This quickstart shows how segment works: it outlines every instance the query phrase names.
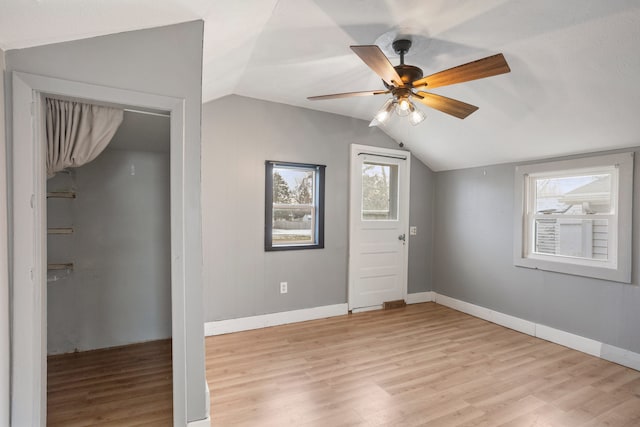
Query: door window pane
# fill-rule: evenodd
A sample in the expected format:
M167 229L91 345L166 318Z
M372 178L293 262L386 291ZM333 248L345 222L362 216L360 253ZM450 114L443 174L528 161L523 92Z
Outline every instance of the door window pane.
M362 220L397 220L398 216L398 165L392 165L369 162L364 162L362 166Z

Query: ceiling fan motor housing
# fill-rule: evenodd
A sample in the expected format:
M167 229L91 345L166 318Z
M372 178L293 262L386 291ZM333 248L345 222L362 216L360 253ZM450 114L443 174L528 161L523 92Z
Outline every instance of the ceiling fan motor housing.
M421 79L423 76L423 71L418 67L410 65L403 64L393 67L401 78L404 85L410 85L414 81ZM386 88L392 90L394 86L387 84L383 79L383 83Z
M423 77L423 73L421 69L415 66L404 64L404 56L409 50L412 44L411 40L407 39L398 39L393 42L392 46L394 50L400 57L400 65L393 67L401 78L404 85L410 84L410 83ZM384 85L389 89L393 87L383 81Z
M418 67L410 65L402 64L394 67L401 78L404 84L408 84L423 77L423 71Z

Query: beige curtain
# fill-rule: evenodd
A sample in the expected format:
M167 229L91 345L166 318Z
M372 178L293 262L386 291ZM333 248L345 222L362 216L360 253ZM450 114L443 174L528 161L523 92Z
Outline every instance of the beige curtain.
M45 127L47 147L47 174L49 178L54 176L58 172L68 167L78 167L95 159L106 147L111 140L123 120L123 110L114 108L94 105L71 101L46 98L46 123Z

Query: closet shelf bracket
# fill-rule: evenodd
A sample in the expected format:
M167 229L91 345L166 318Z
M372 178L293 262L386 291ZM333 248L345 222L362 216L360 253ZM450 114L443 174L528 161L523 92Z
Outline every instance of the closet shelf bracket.
M75 264L71 263L51 263L47 265L48 270L73 270Z
M61 228L48 228L48 234L52 234L63 235L73 234L74 230L72 227L65 227Z
M76 198L76 192L74 191L57 191L53 192L47 192L47 198Z

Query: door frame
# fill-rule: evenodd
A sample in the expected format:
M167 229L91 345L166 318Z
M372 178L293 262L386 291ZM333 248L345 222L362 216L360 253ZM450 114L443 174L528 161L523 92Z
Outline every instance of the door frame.
M357 245L354 244L355 233L355 229L360 213L360 201L355 198L354 190L356 183L356 176L354 173L355 165L360 154L367 154L385 157L405 158L406 162L406 180L404 192L406 197L400 198L398 207L399 211L399 216L405 223L406 244L404 246L403 262L402 285L403 299L406 299L408 292L408 274L409 228L410 188L410 176L411 154L409 151L357 144L351 144L350 156L349 179L349 250L348 273L348 307L349 311L353 311L354 301L353 302L356 273L352 263ZM365 311L379 308L375 306L371 308L357 309L355 311Z
M185 103L184 99L76 82L19 72L12 72L12 86L13 136L11 141L12 153L12 256L11 269L13 296L12 325L11 410L12 425L46 426L47 319L46 210L46 187L43 100L45 94L72 97L91 101L168 111L170 115L170 173L171 269L172 363L173 387L173 425L187 425L187 402L185 276L185 177L184 157L185 139Z

